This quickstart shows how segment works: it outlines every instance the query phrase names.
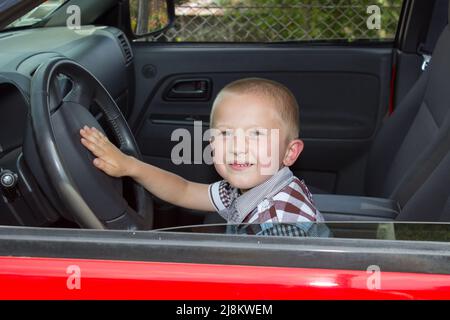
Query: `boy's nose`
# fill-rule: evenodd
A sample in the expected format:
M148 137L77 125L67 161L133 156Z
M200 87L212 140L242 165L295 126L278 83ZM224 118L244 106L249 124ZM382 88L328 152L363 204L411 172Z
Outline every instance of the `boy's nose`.
M246 154L248 151L248 138L244 135L240 134L236 134L234 137L233 142L233 149L232 147L233 152L235 155L242 154Z

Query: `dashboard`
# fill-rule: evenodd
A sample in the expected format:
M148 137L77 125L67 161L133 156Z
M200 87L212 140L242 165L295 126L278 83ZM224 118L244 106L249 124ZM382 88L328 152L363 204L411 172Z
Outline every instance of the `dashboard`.
M74 30L64 27L26 29L0 33L0 170L10 170L22 176L25 170L20 163L22 145L27 132L30 97L29 93L30 83L34 73L42 63L53 57L64 57L74 60L90 71L105 87L114 99L126 118L130 113L134 95L134 77L133 54L129 43L125 35L118 29L112 27L84 26L78 30ZM36 215L36 210L27 210L39 206L34 199L27 198L26 194L32 194L36 199L36 190L39 186L29 179L21 179L23 184L20 188L24 202L7 200L2 192L3 202L0 198L0 225L28 225L37 226L46 225L56 220L56 216L51 214L49 208L43 208L47 213L43 215Z

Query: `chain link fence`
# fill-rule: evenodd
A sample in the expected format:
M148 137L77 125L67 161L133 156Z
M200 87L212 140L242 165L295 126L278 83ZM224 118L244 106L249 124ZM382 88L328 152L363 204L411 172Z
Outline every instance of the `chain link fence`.
M189 1L176 1L176 18L174 26L165 32L146 40L155 41L182 42L275 42L325 40L344 40L351 41L364 39L371 40L392 40L395 36L402 4L402 0L265 0L191 0ZM368 11L368 7L375 5L379 8L379 28L368 28L368 22L372 13Z

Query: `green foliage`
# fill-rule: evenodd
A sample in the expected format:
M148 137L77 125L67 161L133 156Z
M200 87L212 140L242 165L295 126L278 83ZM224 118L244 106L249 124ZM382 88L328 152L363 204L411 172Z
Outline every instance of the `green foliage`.
M225 22L240 26L235 30L241 34L240 38L245 38L245 32L257 41L315 40L342 39L350 40L365 39L394 38L400 11L401 0L381 0L376 1L345 0L335 1L305 0L301 1L295 0L219 0L220 4L226 8L224 16ZM379 4L381 11L381 30L369 30L366 23L368 16L367 7L373 4Z
M396 223L395 228L396 240L425 241L431 241L450 242L450 225L446 224L431 224L419 223L415 224L409 223Z
M299 41L322 40L345 40L350 41L364 39L394 39L402 3L402 0L175 0L176 6L182 10L183 14L177 17L174 28L164 34L164 38L169 41L263 42ZM379 5L381 12L381 28L372 30L367 27L367 20L370 15L367 11L369 5Z
M161 29L167 25L168 21L167 5L165 0L129 0L130 13L131 27L133 31L137 34L146 34L146 33ZM181 3L184 1L176 1Z

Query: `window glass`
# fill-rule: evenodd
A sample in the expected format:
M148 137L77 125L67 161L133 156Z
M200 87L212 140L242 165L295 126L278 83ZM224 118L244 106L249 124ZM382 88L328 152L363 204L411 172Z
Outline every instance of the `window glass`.
M44 2L27 13L9 25L7 28L18 27L22 27L34 25L34 24L43 20L48 17L57 9L67 1L65 0L49 0Z
M341 222L309 223L285 224L252 224L230 225L224 224L188 226L160 229L155 231L198 233L261 236L302 237L319 238L361 239L386 240L450 242L450 224L394 222L385 222L381 223L373 222Z
M163 33L147 39L151 41L186 42L277 42L300 41L324 41L343 40L347 41L364 40L394 40L403 0L176 0L175 12L176 16L174 27Z

